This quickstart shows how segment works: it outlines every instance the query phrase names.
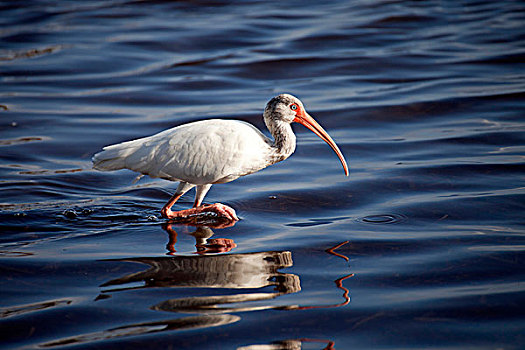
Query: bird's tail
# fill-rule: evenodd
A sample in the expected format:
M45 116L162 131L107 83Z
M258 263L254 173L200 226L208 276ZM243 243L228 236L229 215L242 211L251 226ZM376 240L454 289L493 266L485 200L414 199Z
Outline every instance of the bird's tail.
M122 169L126 168L126 158L136 151L136 143L132 141L122 143L105 147L104 147L102 151L96 154L92 157L93 167L94 169L104 171L109 171Z

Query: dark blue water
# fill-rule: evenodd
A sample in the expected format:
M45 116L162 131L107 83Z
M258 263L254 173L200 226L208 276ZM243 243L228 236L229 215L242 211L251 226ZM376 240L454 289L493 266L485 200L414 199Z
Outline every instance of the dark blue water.
M521 349L525 347L525 231L525 5L520 1L295 1L186 1L0 1L0 348L245 349ZM211 203L220 201L235 208L242 221L225 229L167 224L158 212L176 188L176 183L145 178L134 184L135 174L129 171L107 173L92 171L90 157L106 145L148 135L186 122L207 118L233 118L248 121L264 130L261 114L268 99L283 91L299 96L308 109L334 138L349 161L350 177L345 178L339 161L328 146L302 126L295 125L299 147L290 159L231 183L214 186L205 199ZM237 247L195 248L211 237L233 239ZM193 192L176 204L176 210L192 206Z

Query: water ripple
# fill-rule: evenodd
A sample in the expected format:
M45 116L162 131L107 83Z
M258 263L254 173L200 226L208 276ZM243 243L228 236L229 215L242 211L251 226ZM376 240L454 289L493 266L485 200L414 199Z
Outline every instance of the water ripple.
M194 349L294 346L316 340L332 348L473 348L523 348L522 323L524 247L525 81L524 68L525 10L522 1L328 1L136 1L132 0L82 1L0 1L0 232L0 277L2 304L2 345L9 348L77 346L140 349L148 347ZM344 177L336 157L326 144L300 125L294 125L298 148L289 159L229 184L214 184L205 201L226 203L236 209L243 219L228 228L195 227L166 222L158 212L176 188L176 183L146 178L134 185L131 171L99 172L92 170L90 157L106 145L146 136L189 121L206 118L232 118L246 120L266 132L262 114L266 101L279 92L294 93L337 142L349 163L350 177ZM206 281L207 268L175 278L178 256L189 256L193 262L208 259L220 277L237 270L241 286L218 284L216 279ZM275 252L289 249L286 265L294 276L256 274L278 258L252 259L255 252ZM235 315L208 317L202 301L234 301ZM100 288L101 282L136 275L156 275L110 293ZM159 307L169 294L170 300L192 304L191 308L177 309L173 318ZM197 249L207 239L230 243L227 254L221 247ZM300 293L283 295L277 284L291 281ZM182 209L192 206L194 192L187 193L175 206ZM269 296L243 305L238 296ZM147 271L129 257L151 261ZM229 259L237 254L247 255L241 264ZM328 312L316 306L339 305Z
M356 221L361 223L378 225L387 224L396 224L401 223L407 220L407 216L400 214L377 214L375 215L370 215L366 216L356 219Z

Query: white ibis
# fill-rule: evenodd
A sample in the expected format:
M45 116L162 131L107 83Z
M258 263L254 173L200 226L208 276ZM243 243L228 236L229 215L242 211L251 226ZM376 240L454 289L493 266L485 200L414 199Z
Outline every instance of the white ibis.
M348 176L348 168L344 157L336 144L324 129L306 112L302 103L298 98L288 94L282 94L273 98L267 103L264 113L264 121L274 139L272 141L251 124L242 121L217 119L197 121L178 126L151 136L104 147L102 151L94 155L92 159L95 169L106 171L129 169L151 177L180 182L175 193L161 210L162 216L169 219L184 218L206 212L212 212L230 221L238 220L234 209L219 203L211 205L202 205L203 199L213 184L226 183L241 177L258 171L270 165L288 158L296 149L296 137L291 128L291 122L297 122L305 126L321 138L335 151L343 166L346 176ZM174 212L170 209L182 195L196 186L196 194L193 208Z

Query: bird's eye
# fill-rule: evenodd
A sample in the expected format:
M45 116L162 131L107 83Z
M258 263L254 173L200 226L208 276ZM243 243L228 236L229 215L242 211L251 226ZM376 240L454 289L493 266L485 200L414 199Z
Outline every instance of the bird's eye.
M296 105L295 103L291 105L290 108L295 111L296 110L298 109L297 103Z

